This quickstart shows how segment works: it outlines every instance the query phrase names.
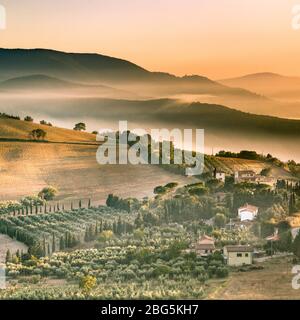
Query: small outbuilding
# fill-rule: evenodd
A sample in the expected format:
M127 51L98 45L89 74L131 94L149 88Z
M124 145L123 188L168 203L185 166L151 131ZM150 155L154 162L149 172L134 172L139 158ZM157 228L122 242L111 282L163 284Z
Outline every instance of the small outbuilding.
M225 258L229 266L234 266L249 265L253 263L253 255L254 249L252 246L248 245L229 245L224 247L223 252Z

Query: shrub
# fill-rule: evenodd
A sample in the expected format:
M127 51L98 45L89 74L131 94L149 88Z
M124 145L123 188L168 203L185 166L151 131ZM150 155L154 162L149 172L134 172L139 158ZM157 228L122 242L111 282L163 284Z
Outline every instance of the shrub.
M24 119L24 121L31 122L35 121L34 120L31 116L26 116Z

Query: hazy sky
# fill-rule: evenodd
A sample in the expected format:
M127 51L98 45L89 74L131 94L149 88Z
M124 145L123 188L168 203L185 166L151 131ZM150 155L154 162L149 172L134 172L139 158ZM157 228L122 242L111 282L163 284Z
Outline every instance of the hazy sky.
M200 74L215 78L220 78L256 72L271 71L289 75L300 75L300 30L293 30L291 25L293 4L300 4L300 0L42 0L0 0L0 4L5 5L7 17L7 29L0 32L0 47L42 47L77 52L95 52L127 59L153 71L164 71L180 75L189 74Z

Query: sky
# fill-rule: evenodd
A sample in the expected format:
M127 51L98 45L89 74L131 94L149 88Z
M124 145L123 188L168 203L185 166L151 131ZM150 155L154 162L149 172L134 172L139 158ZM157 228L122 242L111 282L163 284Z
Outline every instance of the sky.
M95 52L129 60L151 71L163 71L178 75L195 74L205 75L214 79L219 79L257 72L274 72L286 75L300 76L300 31L292 28L292 9L294 5L300 4L300 0L127 0L0 0L0 4L5 8L7 21L6 30L0 30L0 47L13 48L48 48L72 52Z

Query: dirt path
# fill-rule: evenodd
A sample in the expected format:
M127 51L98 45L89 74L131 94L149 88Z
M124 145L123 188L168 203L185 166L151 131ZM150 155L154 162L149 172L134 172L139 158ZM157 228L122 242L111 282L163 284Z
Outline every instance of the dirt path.
M25 252L28 250L28 247L24 244L18 241L12 239L6 235L4 235L0 234L0 263L4 263L5 261L6 253L8 249L9 249L11 253L15 253L18 250Z

